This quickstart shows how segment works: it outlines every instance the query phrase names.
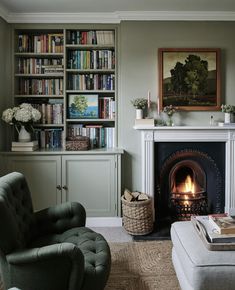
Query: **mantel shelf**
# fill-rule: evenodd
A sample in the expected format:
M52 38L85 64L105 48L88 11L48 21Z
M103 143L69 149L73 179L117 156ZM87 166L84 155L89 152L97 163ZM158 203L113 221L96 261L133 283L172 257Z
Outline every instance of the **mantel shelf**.
M228 126L230 125L222 126L153 126L146 126L140 125L138 126L137 126L132 127L136 130L147 130L168 131L187 130L235 130L235 126L234 125Z

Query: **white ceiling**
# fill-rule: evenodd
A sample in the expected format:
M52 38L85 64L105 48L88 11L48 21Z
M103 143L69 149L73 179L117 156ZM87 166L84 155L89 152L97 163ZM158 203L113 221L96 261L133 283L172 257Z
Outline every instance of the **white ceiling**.
M60 13L70 13L93 12L104 12L127 11L235 11L235 0L0 0L0 4L8 11L14 13L39 13L43 12Z
M79 16L76 22L86 22L84 19L88 17L90 22L94 16L94 22L102 18L107 19L102 22L114 22L119 22L122 20L231 20L235 21L235 0L0 0L0 15L9 22L66 22L64 21L72 22ZM68 21L73 14L71 21Z

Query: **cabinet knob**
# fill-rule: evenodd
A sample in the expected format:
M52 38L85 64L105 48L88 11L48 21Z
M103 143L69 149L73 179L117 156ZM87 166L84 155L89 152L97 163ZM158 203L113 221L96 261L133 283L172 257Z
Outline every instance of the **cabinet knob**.
M62 190L62 189L61 185L57 185L56 187L58 190Z
M68 190L68 188L65 184L62 188L65 190Z

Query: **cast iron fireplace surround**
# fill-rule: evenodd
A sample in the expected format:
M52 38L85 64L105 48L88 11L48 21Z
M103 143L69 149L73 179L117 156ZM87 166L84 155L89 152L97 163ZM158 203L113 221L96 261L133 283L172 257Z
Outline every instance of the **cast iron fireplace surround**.
M155 181L155 190L154 194L155 208L155 219L157 223L168 218L170 221L179 220L188 220L192 214L197 214L220 213L224 211L225 201L225 192L224 188L225 178L225 142L220 142L162 142L154 144L155 167L154 171ZM175 182L181 183L187 176L192 178L197 188L193 198L188 201L182 201L183 207L187 209L186 213L183 211L179 212L179 203L175 203L175 196L180 196L174 193ZM184 192L181 196L188 198Z

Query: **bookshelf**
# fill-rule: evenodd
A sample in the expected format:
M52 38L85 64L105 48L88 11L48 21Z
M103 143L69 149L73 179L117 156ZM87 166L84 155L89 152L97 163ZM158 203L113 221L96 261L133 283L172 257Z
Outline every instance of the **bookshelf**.
M67 124L67 133L68 139L77 135L90 136L91 148L112 148L116 146L115 129L115 122L116 116L115 112L116 102L116 59L115 36L115 30L66 30L66 90L67 112L66 120ZM83 111L78 109L85 101L88 106ZM74 107L77 103L77 108Z
M13 88L14 102L17 105L24 102L30 103L41 112L42 116L40 123L35 124L35 131L36 137L39 141L40 148L62 148L64 140L64 130L65 126L64 119L64 33L63 29L47 29L43 30L29 29L16 29L14 32L14 80Z
M8 151L0 153L3 166L3 174L13 171L22 172L26 177L32 190L34 207L38 210L67 201L80 201L86 208L88 216L117 217L120 213L121 165L121 156L123 150L117 148L116 132L117 128L117 115L115 111L117 98L117 62L116 57L117 29L116 25L74 24L60 24L56 25L44 24L17 24L12 26L12 97L15 105L25 102L32 104L42 112L42 119L34 125L37 136L40 140L38 150L31 152L20 151L16 152ZM85 134L91 139L92 149L85 151L64 151L66 139ZM94 204L94 191L99 201ZM54 110L60 113L56 118L53 113Z
M116 49L116 29L74 29L16 29L14 31L14 82L13 87L14 103L17 105L23 102L28 102L41 111L42 117L39 123L35 125L35 130L41 148L49 149L59 145L62 150L67 139L75 138L79 134L90 138L92 149L105 149L116 147L116 85L117 80ZM53 142L54 138L60 138L60 141Z

